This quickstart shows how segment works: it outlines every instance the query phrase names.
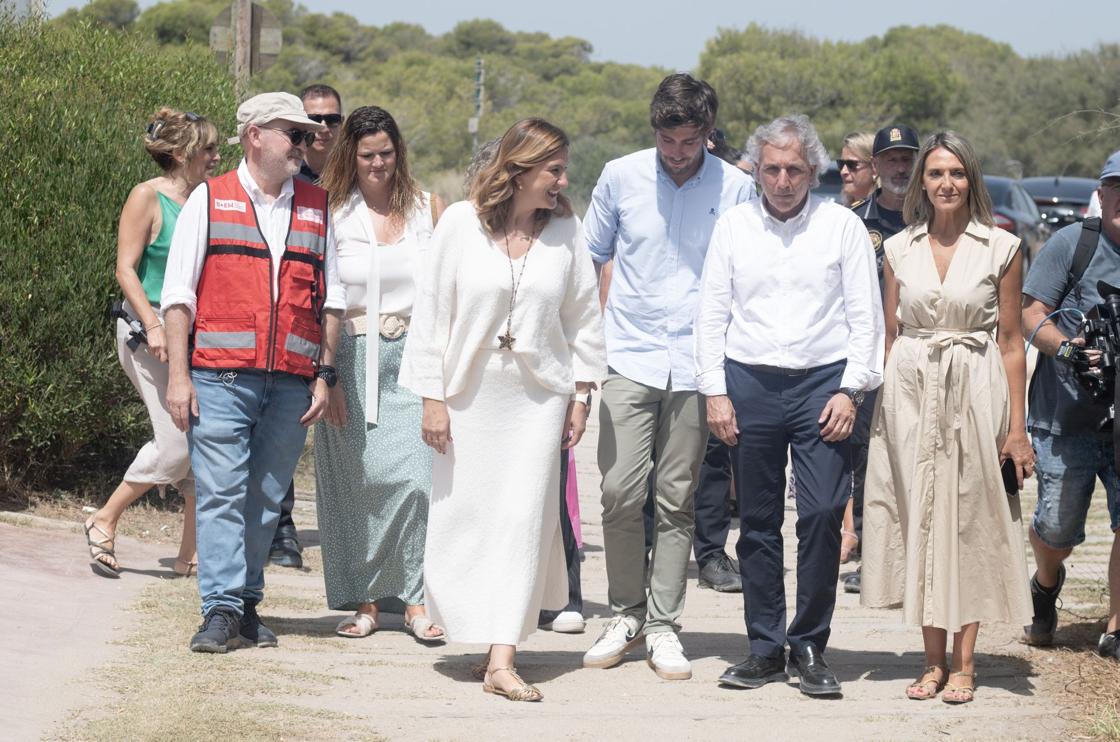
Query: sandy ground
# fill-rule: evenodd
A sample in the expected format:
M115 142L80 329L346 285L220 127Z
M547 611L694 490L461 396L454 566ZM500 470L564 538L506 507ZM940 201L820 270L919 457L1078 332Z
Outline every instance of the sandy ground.
M608 670L582 670L580 658L606 621L606 585L598 502L598 475L594 460L596 430L593 424L577 453L586 559L582 569L588 628L583 636L536 632L522 648L517 661L524 677L539 685L546 697L542 704L513 704L483 693L468 671L482 649L457 645L424 647L399 630L399 617L385 616L383 630L362 641L334 637L333 628L342 615L325 609L313 500L301 495L296 512L311 568L303 571L270 568L268 578L275 602L264 601L261 612L280 635L281 648L215 656L214 662L238 662L265 655L291 672L324 673L333 679L326 693L286 692L272 701L302 709L343 713L357 722L358 738L457 740L494 739L931 739L1056 739L1071 730L1055 711L1055 692L1045 681L1047 654L1018 644L1019 627L992 625L980 631L978 701L963 707L905 700L902 691L922 666L919 631L901 625L898 613L862 610L855 595L839 594L828 658L845 686L842 699L809 699L792 684L773 684L754 691L723 689L716 682L723 669L747 655L741 596L697 589L693 564L681 639L694 667L690 681L663 681L656 677L637 649L621 666ZM174 548L123 539L117 553L129 571L117 582L93 576L84 559L81 532L11 524L15 517L5 517L0 527L0 724L5 739L37 739L59 722L73 721L107 696L93 681L100 665L129 651L113 642L130 629L127 609L139 590L169 577ZM787 595L792 596L795 559L794 511L786 510ZM1094 549L1095 556L1072 562L1071 577L1100 574L1108 550ZM324 720L322 739L341 736ZM189 636L168 636L166 641L186 646Z

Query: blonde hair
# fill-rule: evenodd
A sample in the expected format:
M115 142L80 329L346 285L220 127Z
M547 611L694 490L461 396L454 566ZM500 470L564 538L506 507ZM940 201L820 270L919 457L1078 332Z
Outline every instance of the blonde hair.
M505 227L512 208L516 177L569 149L569 138L560 128L540 118L528 118L517 122L502 136L493 159L480 170L471 187L470 198L474 204L480 220L492 236L499 235ZM534 216L540 229L554 216L561 218L572 216L571 202L561 193L553 210L538 209Z
M958 158L964 168L969 185L968 194L968 203L971 219L989 227L993 226L993 209L990 195L984 181L979 160L969 142L954 131L948 130L933 134L924 142L916 160L914 174L907 189L903 208L904 220L908 225L929 223L933 216L933 207L924 189L924 174L926 161L933 150L943 148Z
M177 156L189 161L197 152L218 143L218 132L213 123L203 117L191 112L183 112L164 106L150 118L144 137L144 148L164 172L170 172L178 166Z
M857 131L847 134L842 141L842 149L846 148L855 152L858 158L866 163L870 163L872 158L872 151L874 140L874 133Z

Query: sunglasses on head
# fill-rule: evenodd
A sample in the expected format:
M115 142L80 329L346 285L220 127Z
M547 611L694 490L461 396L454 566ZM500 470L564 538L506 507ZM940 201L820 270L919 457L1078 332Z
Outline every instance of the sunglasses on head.
M159 132L166 123L165 119L160 118L150 123L147 128L148 136L153 139L159 138ZM192 112L184 112L184 117L188 122L193 123L201 121L204 117Z
M272 131L287 137L294 146L306 145L310 146L316 139L316 133L296 128L288 129L280 129L268 127L259 127L263 130Z
M317 123L321 123L331 127L339 126L342 122L343 118L341 114L333 113L328 114L307 114L307 118L308 118Z
M865 167L867 165L863 161L852 159L836 159L838 170L842 170L846 167L853 172L858 171L861 167Z

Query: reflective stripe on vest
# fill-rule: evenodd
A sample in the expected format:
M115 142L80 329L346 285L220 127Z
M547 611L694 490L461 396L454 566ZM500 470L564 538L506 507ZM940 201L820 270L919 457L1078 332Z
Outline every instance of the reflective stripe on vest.
M208 181L208 247L198 287L192 366L203 368L280 371L307 377L314 376L321 340L320 314L325 293L324 261L328 216L326 192L304 181L295 180L287 236L277 275L276 295L273 286L273 256L259 228L256 211L235 170Z

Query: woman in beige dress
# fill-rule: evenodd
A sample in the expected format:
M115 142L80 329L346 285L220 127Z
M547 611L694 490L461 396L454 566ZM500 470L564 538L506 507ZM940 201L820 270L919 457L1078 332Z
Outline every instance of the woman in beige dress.
M1019 238L993 226L991 202L972 146L952 131L932 135L923 145L903 208L909 228L885 242L885 310L887 363L870 445L866 495L861 603L871 607L903 606L905 621L922 627L926 669L906 691L909 698L926 701L939 693L947 704L971 702L976 684L973 657L980 622L1029 623L1031 609L1018 498L1005 493L1000 470L1002 461L1012 460L1019 483L1033 471L1034 456L1025 431L1024 393L1026 369L1020 307L1022 264ZM952 664L946 665L947 634L953 633Z

